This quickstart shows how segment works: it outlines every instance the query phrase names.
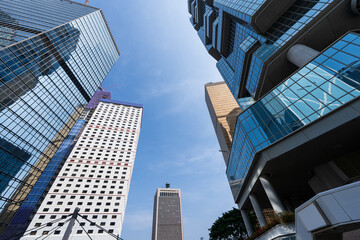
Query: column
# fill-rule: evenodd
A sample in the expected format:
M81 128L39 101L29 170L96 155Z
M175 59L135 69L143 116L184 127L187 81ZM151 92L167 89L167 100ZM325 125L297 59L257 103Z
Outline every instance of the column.
M283 212L286 211L279 197L275 191L273 187L267 179L263 177L260 177L260 181L270 202L274 211L277 213Z
M248 236L250 237L253 233L253 231L251 223L247 213L246 210L241 209L241 213L243 220L244 221Z
M300 68L304 66L308 63L320 53L316 50L309 47L305 45L299 44L295 44L288 50L287 55L287 59L294 64Z
M261 227L265 226L266 224L266 222L265 217L261 208L255 195L251 194L250 193L249 198L250 200L254 210L259 222Z

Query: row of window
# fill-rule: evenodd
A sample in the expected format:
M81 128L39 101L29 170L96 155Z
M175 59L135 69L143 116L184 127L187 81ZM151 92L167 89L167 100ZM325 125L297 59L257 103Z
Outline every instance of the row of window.
M110 200L121 200L121 197L119 196L101 196L90 196L72 195L52 195L51 194L50 199L56 199L58 196L61 199L86 199L88 198L90 200L98 199L101 200L105 199Z
M109 206L113 205L116 206L120 206L120 203L118 202L113 203L111 202L96 202L96 205L95 202L86 202L86 205L90 206L94 204L95 205L97 206L101 206L103 203L105 206ZM47 201L46 204L47 205L55 205L55 204L60 206L64 204L64 202L60 201L55 202L51 201ZM73 205L74 202L65 202L66 205ZM83 205L83 202L75 202L75 205ZM48 212L49 209L48 208L44 208L43 210L44 212Z
M89 234L92 234L96 232L97 230L97 233L104 233L104 231L100 229L96 230L90 229L86 232ZM61 234L61 230L57 230L52 234L56 235L60 235ZM78 230L77 229L76 234L83 234L83 230ZM49 231L44 231L43 230L42 235L48 235L49 233ZM36 235L37 233L37 231L34 231L30 232L30 235ZM109 229L108 232L113 233L114 231L113 229Z
M85 207L84 212L113 212L115 213L119 212L119 209L112 209L112 211L108 208L102 209L102 211L100 211L100 208L90 209L92 208L86 208ZM61 209L61 212L69 212L69 213L74 211L73 209L69 208L62 209L58 208L55 208L51 211L50 210L50 208L43 208L42 212L55 212L60 212ZM78 202L77 204L79 205ZM100 204L101 206L101 203Z

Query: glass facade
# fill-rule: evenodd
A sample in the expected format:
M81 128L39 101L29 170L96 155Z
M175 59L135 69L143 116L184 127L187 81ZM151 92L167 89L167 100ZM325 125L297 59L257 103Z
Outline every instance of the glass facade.
M297 71L290 77L238 116L234 138L227 170L227 174L229 182L237 182L238 185L233 187L240 188L247 174L254 157L255 153L260 151L266 147L283 138L300 128L307 125L331 112L335 109L360 96L360 36L358 32L351 32L343 37L338 41L305 66Z
M210 55L218 61L216 66L243 112L238 116L234 139L227 168L227 176L235 198L244 181L256 153L288 135L357 97L359 93L360 71L358 37L358 32L349 33L334 44L335 40L356 27L349 8L343 1L325 0L297 0L280 2L247 0L243 1L235 0L216 0L212 1L194 0L188 0L191 17L191 22ZM311 61L314 56L308 58L305 63L310 61L306 66L299 68L302 64L292 64L307 54L299 52L293 54L293 59L288 58L291 54L289 50L296 44L305 45L315 52L324 51ZM327 19L333 19L342 18L346 23L338 27ZM205 4L205 14L199 9Z
M65 0L62 1L58 0L2 0L0 3L0 38L7 41L0 41L0 48L5 47L9 45L23 40L48 30L52 29L93 12L98 9L90 7L85 7L81 4Z
M0 2L0 134L0 154L1 158L0 181L1 186L0 207L0 231L4 229L19 208L22 203L36 202L26 198L40 176L44 183L48 181L51 174L41 175L53 157L57 158L56 152L78 119L83 108L94 94L119 56L119 52L108 28L101 10L64 0L56 0L42 1L38 0L12 1L5 0ZM10 162L14 165L3 166L3 162ZM59 160L51 167L55 170Z
M267 29L264 33L259 34L253 27L254 17L263 5L270 4L269 1L261 0L262 1L248 0L244 1L232 0L214 0L212 5L208 2L200 0L189 0L189 11L194 17L190 19L209 53L214 49L218 52L221 58L217 66L233 95L243 110L252 105L261 87L259 83L264 76L262 76L266 70L266 65L270 57L272 57L287 43L306 26L310 26L312 21L322 12L329 7L333 0L326 0L322 1L314 0L296 0L282 13L278 17ZM216 19L211 19L208 17L212 10L217 12ZM205 13L200 10L204 4L207 10Z

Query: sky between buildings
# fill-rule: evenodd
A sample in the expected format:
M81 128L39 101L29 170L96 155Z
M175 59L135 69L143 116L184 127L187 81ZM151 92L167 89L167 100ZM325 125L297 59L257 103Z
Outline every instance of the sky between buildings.
M219 215L235 206L225 175L225 167L204 99L204 83L223 81L216 68L215 61L207 53L190 22L186 0L90 0L90 5L102 9L120 51L120 57L103 84L104 89L112 91L113 99L144 104L143 121L124 222L122 236L123 240L136 240L151 239L153 203L154 195L157 187L164 187L166 182L171 183L171 187L181 189L185 240L208 239L208 230Z

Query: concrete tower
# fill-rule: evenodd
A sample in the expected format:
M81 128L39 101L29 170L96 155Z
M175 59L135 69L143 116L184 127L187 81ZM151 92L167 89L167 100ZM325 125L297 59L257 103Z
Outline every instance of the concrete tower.
M154 200L153 225L152 240L183 240L183 227L182 220L181 197L181 193L180 189L171 189L169 184L166 184L166 188L158 188L155 195Z
M76 207L80 208L80 214L115 235L121 235L122 226L136 152L140 131L142 116L142 105L118 101L109 99L108 92L98 90L83 112L81 119L84 123L75 139L74 146L53 184L30 224L28 229L36 228L42 224L57 219L65 218L63 220L39 230L35 229L29 232L29 235L23 237L22 240L33 240L40 236L49 234L48 239L61 240L66 230L66 216L72 213ZM71 234L71 239L79 240L88 238L87 233L97 239L115 239L94 225L79 217L80 224L75 224ZM57 226L56 230L50 231Z

